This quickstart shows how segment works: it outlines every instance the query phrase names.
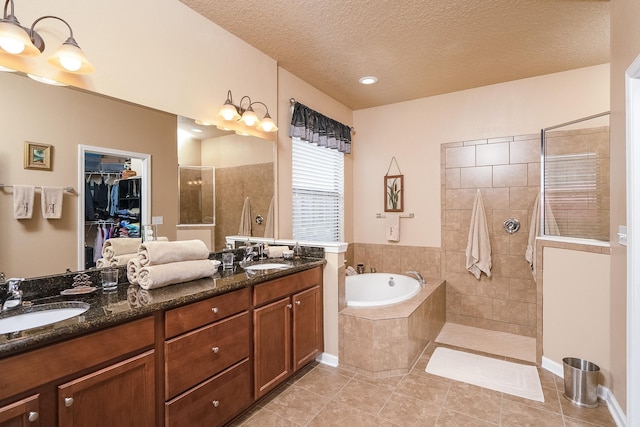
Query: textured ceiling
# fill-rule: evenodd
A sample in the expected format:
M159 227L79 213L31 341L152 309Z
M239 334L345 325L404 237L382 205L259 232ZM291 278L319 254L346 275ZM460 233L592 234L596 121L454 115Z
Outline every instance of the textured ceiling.
M609 2L594 0L264 0L260 2L249 0L180 0L186 5L276 60L280 66L354 110L382 105L609 62ZM377 85L365 86L358 83L359 77L373 75L379 79Z

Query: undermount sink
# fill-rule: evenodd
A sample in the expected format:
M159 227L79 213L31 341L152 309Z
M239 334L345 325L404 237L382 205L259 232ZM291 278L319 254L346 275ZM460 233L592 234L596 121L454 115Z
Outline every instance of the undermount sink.
M12 315L9 311L7 317L0 318L0 334L16 332L48 325L78 316L86 311L90 308L89 304L82 302L66 302L62 303L54 303L37 305L21 310L19 314Z
M258 271L278 269L284 269L292 267L288 264L280 263L264 263L262 264L256 264L243 267L245 270L254 271Z

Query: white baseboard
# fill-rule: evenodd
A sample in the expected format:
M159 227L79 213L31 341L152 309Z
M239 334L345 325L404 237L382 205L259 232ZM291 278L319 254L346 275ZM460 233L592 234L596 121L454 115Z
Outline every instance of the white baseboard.
M607 406L615 422L618 427L626 427L626 417L615 397L608 388L598 384L598 389L597 394L600 399L607 403ZM564 370L563 365L543 356L542 359L542 368L561 378L564 378Z
M339 361L338 357L334 355L327 353L322 353L316 357L316 361L323 364L333 367L338 367Z

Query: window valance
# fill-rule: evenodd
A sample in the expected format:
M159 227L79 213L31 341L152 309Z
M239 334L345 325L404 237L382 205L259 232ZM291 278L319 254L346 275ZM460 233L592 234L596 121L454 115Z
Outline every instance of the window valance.
M289 136L299 138L304 141L317 144L317 145L337 150L347 154L351 153L351 129L350 127L325 116L317 112L298 102L295 102L289 132Z

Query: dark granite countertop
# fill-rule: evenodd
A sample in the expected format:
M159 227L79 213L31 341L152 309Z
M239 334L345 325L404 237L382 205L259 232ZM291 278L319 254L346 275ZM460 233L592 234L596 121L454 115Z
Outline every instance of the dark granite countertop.
M149 315L162 310L166 310L207 298L257 284L325 264L326 260L317 258L304 258L297 260L280 260L276 262L290 264L290 268L278 270L267 270L249 273L237 265L233 271L219 270L212 278L206 278L146 291L137 285L132 285L127 282L119 284L116 290L103 292L97 284L97 291L87 295L61 296L59 291L71 287L68 282L61 288L61 280L50 282L46 292L42 292L42 285L39 285L39 293L26 288L23 301L31 301L34 305L74 301L81 301L89 304L90 308L81 315L45 326L13 333L0 334L0 358L2 358L49 344L83 335L124 322ZM17 314L29 308L21 308L1 314L0 319Z

